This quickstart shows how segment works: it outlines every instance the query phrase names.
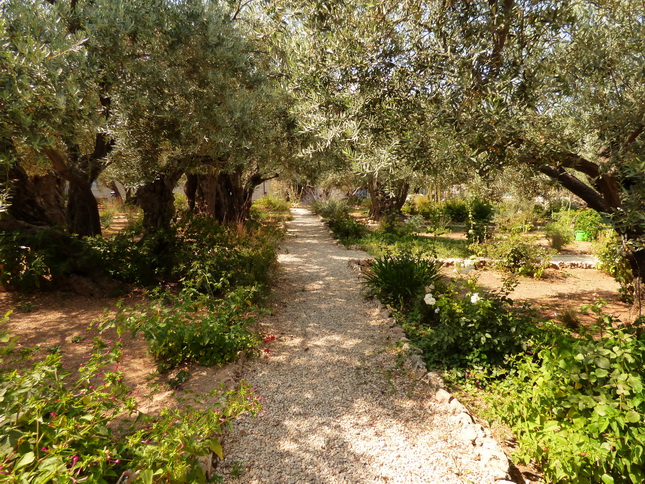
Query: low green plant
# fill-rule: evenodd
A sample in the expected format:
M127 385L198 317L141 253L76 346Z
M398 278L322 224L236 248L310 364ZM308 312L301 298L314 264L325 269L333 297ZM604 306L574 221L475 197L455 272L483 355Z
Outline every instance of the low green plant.
M366 251L375 257L379 257L389 254L396 255L402 253L409 253L417 257L424 258L466 258L472 255L467 241L441 237L439 236L429 237L410 235L403 235L396 233L390 233L379 230L378 231L367 233L358 242L362 249Z
M468 203L468 210L470 219L476 222L488 223L492 220L494 213L494 209L493 205L481 199L477 198L472 198Z
M577 214L574 226L575 230L584 231L591 240L595 240L600 232L608 227L605 221L600 213L593 209L587 209Z
M420 233L420 232L424 231L424 218L420 215L415 215L408 218L404 220L404 225L410 234Z
M545 235L549 241L550 247L558 251L560 251L565 246L569 244L573 241L573 230L569 227L557 222L549 222L544 227Z
M576 338L562 335L554 343L543 346L535 355L518 355L509 378L499 383L494 392L513 397L496 400L499 414L512 429L518 442L515 458L524 463L535 460L549 482L605 483L636 483L645 481L645 393L644 388L645 342L641 328L624 326L617 329L606 327L602 338L589 333Z
M263 285L268 283L270 273L276 262L277 245L282 236L282 231L276 228L266 227L253 228L242 225L226 225L217 223L211 216L186 216L166 229L143 236L137 229L129 228L108 239L102 237L87 239L87 243L96 254L105 270L114 278L132 283L148 286L164 282L194 282L198 280L203 283L202 290L208 291L208 281L218 282L224 278L231 285Z
M109 228L112 224L114 217L119 211L121 208L122 204L116 200L110 200L101 205L99 209L99 212L101 227L105 229Z
M439 211L439 207L432 201L430 197L426 196L419 195L414 198L413 204L414 210L414 214L418 214L422 216L426 219L430 219L435 214Z
M621 239L614 230L606 230L601 232L595 246L595 253L600 263L598 268L612 276L620 285L619 291L624 302L630 303L634 302L636 292L634 282L633 272L628 260L625 256L625 250Z
M506 238L495 239L486 243L473 246L473 250L479 255L493 259L494 267L500 270L520 275L538 278L542 277L545 271L550 264L553 253L540 247L524 242L520 235L512 235Z
M453 199L444 201L441 208L450 218L453 222L458 223L463 223L468 220L468 216L469 210L468 205L466 201L461 199Z
M344 213L349 212L349 206L345 200L331 198L324 201L316 201L311 204L311 207L313 212L328 220L337 218Z
M244 382L239 389L229 392L216 391L211 396L219 402L202 410L202 401L189 402L181 409L164 409L158 416L139 413L129 390L123 383L123 376L117 366L121 348L117 345L107 350L96 350L79 370L77 379L72 381L62 368L59 354L51 355L31 368L3 372L0 376L0 436L0 474L3 482L80 482L95 483L116 482L129 476L142 482L207 482L207 477L199 464L199 457L214 453L223 458L219 436L224 428L236 417L245 413L256 414L261 401Z
M551 221L544 225L545 236L549 239L551 248L559 251L566 245L574 241L574 223L580 212L576 210L572 210L568 208L563 208L558 211L551 212Z
M436 368L492 368L502 364L507 356L523 351L535 332L535 320L525 307L515 308L505 292L494 294L485 294L470 286L465 294L463 288L453 285L443 292L438 289L428 294L413 313L403 322L403 326L412 342L422 350L427 363Z
M271 211L280 212L288 212L290 207L290 203L286 200L275 195L268 195L258 199L253 202L253 206L267 210Z
M439 278L439 264L434 260L418 258L408 253L403 253L398 255L387 255L374 259L369 268L363 272L363 282L367 289L369 294L377 297L382 301L399 309L405 310L420 297L424 294L426 287L437 282Z
M328 224L334 235L337 239L346 244L352 243L357 241L367 233L367 227L346 212L343 212L338 215L328 220Z
M240 288L230 289L222 299L214 298L189 287L182 289L178 296L165 291L154 293L151 302L139 308L122 308L115 317L102 321L100 327L116 326L120 331L129 330L134 334L141 332L148 343L149 352L155 360L159 371L164 372L186 362L193 362L208 366L223 364L235 360L240 351L253 348L261 342L260 336L249 328L258 309L251 304L256 289L250 288Z

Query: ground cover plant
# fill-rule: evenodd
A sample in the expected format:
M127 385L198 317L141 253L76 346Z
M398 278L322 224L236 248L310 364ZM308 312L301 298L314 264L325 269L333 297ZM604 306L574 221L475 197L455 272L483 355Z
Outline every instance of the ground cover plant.
M114 318L109 318L102 323L102 328L115 326L121 333L126 330L136 334L141 331L148 343L150 355L155 359L159 372L165 372L182 363L197 363L204 366L221 365L235 360L240 351L252 349L260 343L261 337L249 328L260 309L252 304L258 290L252 287L229 288L221 298L199 292L194 287L185 287L176 295L169 291L155 291L151 293L149 302L139 307L122 308ZM220 285L217 292L224 290Z
M425 292L426 287L434 285L439 278L439 264L434 260L420 258L407 253L396 255L387 255L374 259L364 274L364 283L370 295L377 297L386 303L402 309L407 308Z
M555 340L537 345L533 354L518 354L509 368L509 376L492 384L491 393L500 392L513 398L493 399L497 415L511 427L518 441L517 459L524 462L536 461L550 482L613 483L636 483L645 480L645 423L643 419L645 397L644 390L645 338L641 327L628 325L617 328L606 326L599 338L592 332L575 336L561 332Z
M312 210L324 219L336 238L346 245L350 245L359 242L362 237L368 232L367 227L349 214L350 208L346 201L335 199L328 199L328 200L314 202L311 206Z
M524 276L539 278L543 276L544 272L548 267L555 252L547 250L524 241L519 234L515 234L505 237L495 238L480 244L473 245L474 252L479 256L487 257L493 260L494 267L500 270Z
M0 448L0 473L3 482L80 482L97 483L116 482L129 476L139 482L205 482L212 477L201 468L199 459L214 454L222 457L222 448L219 439L222 431L238 416L245 413L257 414L261 401L245 383L231 391L220 391L209 397L217 403L204 407L198 398L191 402L186 401L183 409L166 409L155 415L141 413L123 381L123 375L119 370L120 348L118 343L112 346L97 345L86 364L82 366L74 377L62 370L60 353L49 355L45 360L28 367L23 362L21 370L3 371L0 375L0 410L2 414Z

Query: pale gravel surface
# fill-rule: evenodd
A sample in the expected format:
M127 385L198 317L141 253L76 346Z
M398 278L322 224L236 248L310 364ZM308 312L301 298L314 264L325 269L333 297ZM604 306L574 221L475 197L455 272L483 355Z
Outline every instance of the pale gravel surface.
M390 324L374 303L363 298L356 273L348 267L348 260L367 257L364 252L347 250L334 244L318 217L296 207L279 258L281 267L276 295L278 310L262 321L262 333L278 337L270 346L269 357L252 360L246 364L245 377L265 400L262 416L242 418L224 442L226 458L217 471L224 474L231 471L233 463L239 462L243 473L239 479L227 478L227 482L272 483L493 483L499 477L480 460L457 418L447 406L436 403L433 390L401 366L401 359Z

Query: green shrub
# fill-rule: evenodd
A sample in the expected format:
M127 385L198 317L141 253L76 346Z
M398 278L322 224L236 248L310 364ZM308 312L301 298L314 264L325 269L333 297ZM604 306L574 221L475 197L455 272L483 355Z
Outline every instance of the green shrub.
M356 241L367 233L367 227L350 215L346 213L342 213L328 220L328 224L335 237L344 243L351 243Z
M209 281L217 283L223 279L235 286L267 284L270 272L275 263L277 246L282 234L278 229L261 227L254 229L240 225L221 225L207 215L184 217L167 229L143 236L134 228L129 228L108 239L100 237L86 240L92 249L100 256L101 266L112 276L121 280L146 286L166 282L191 281L198 279L205 284ZM208 285L201 287L205 291L209 290Z
M73 273L90 274L101 266L100 259L96 253L86 247L82 240L65 233L57 229L47 228L33 233L29 232L0 232L0 284L8 288L23 291L29 291L54 287L65 277Z
M290 203L284 199L279 197L275 195L268 195L253 202L253 206L267 210L277 212L288 212L290 207Z
M4 371L0 376L0 436L0 472L4 477L3 482L79 482L96 483L115 482L127 472L138 475L141 482L207 482L199 463L199 458L214 452L221 457L223 452L218 437L231 420L244 413L258 413L259 400L246 384L229 393L219 393L219 403L201 410L190 404L180 410L164 410L157 416L139 413L129 390L123 383L123 375L115 368L121 350L117 347L96 349L87 363L80 368L76 380L72 382L61 366L60 354L50 355L32 368L24 368L19 371Z
M250 331L249 326L258 310L250 305L255 290L246 288L238 288L229 292L220 300L202 294L191 288L185 288L176 297L166 292L154 295L152 301L143 307L122 309L115 318L105 321L103 325L112 325L129 330L134 334L140 331L148 342L149 352L156 361L159 371L165 371L185 362L194 362L207 366L226 363L235 360L240 351L250 349L258 345L260 341L259 335Z
M424 231L424 217L420 215L414 215L407 218L398 227L398 232L402 235L412 235Z
M596 239L600 231L607 228L607 226L601 214L592 209L587 209L576 216L574 228L576 230L584 231L592 240Z
M494 260L494 267L500 270L520 275L540 278L548 267L553 254L549 251L539 247L523 242L521 236L517 235L512 235L506 238L493 240L484 244L477 245L473 247L475 251L478 255L488 257Z
M382 302L389 304L399 309L406 309L425 293L425 288L439 280L439 264L434 260L418 258L408 253L403 253L398 255L388 255L374 259L369 268L363 272L363 283L367 288L370 295L378 297Z
M328 199L330 200L311 203L312 210L326 220L335 237L345 244L354 243L368 232L367 227L349 214L349 208L346 201L335 199Z
M413 315L404 322L403 326L413 343L423 351L426 360L432 367L447 368L489 368L502 364L507 356L524 350L534 331L534 321L527 313L511 307L512 301L503 295L482 295L472 289L461 297L461 292L453 287L444 294L438 292L425 300Z
M416 214L422 215L425 219L430 219L435 214L439 211L439 207L427 196L416 196L414 199L414 205Z
M552 248L559 251L565 246L569 244L573 241L573 232L570 227L564 226L560 223L556 222L546 223L544 228L545 234Z
M494 207L489 203L482 200L478 198L474 198L469 201L468 206L469 216L473 221L477 222L490 223L494 213Z
M332 199L324 201L317 201L312 203L311 206L312 211L325 219L336 219L344 213L348 213L349 209L346 200Z
M450 218L453 222L458 223L463 223L467 221L469 212L468 204L464 200L458 199L453 199L444 201L441 208Z
M553 344L545 346L538 354L520 357L511 375L493 391L510 397L497 400L498 413L511 427L518 441L518 449L514 456L525 464L535 459L548 482L605 483L636 483L645 481L645 393L644 389L645 343L642 332L625 327L621 329L607 329L604 337L598 338L591 334L579 338L561 337Z
M466 258L472 255L466 240L458 240L440 237L428 237L396 234L378 230L378 231L367 233L360 241L361 248L366 251L372 256L379 257L389 254L395 255L403 253L407 253L420 258Z
M606 230L601 232L596 243L595 252L600 262L599 269L606 272L613 277L620 285L619 291L623 302L634 303L635 293L634 279L632 269L625 255L625 251L623 245L622 240L614 230Z

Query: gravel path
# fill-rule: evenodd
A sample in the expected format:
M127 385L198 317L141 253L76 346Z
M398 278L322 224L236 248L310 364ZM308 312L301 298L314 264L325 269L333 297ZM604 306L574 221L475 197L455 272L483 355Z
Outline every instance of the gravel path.
M334 244L318 217L297 207L279 256L281 271L275 294L278 306L274 314L261 322L264 335L276 335L267 358L254 359L246 364L245 377L265 400L263 414L257 418L243 417L225 442L226 457L218 472L227 473L239 466L241 477L226 482L263 483L503 483L504 475L480 449L488 444L475 441L486 432L480 426L464 422L468 417L461 406L444 392L442 398L403 363L405 354L400 349L400 332L373 302L364 299L356 273L348 265L348 260L367 257L364 252L347 250Z

